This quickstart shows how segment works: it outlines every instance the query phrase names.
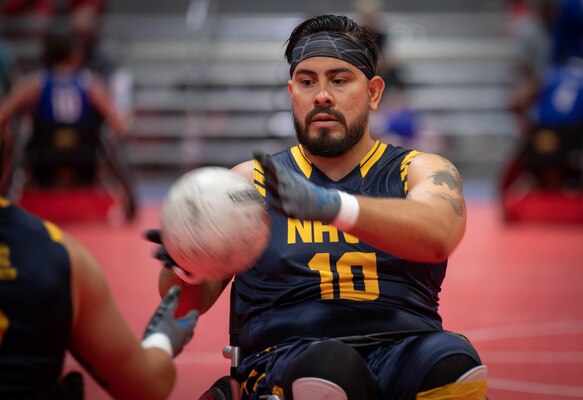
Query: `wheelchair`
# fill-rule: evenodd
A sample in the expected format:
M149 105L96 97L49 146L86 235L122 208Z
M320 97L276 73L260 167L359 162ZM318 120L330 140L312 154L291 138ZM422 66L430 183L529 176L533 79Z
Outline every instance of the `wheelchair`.
M527 136L503 172L500 187L500 195L503 217L506 222L528 221L549 222L568 222L583 223L583 123L555 126L549 125L540 125L532 127Z
M233 309L234 290L231 286L230 295L229 335L229 344L223 348L222 354L226 359L230 359L230 371L228 375L222 376L213 383L210 388L201 395L197 400L240 400L240 386L235 377L235 373L243 357L242 351L238 344L239 322ZM334 383L320 378L305 377L295 380L292 386L295 400L350 400L342 388ZM488 370L486 365L480 365L468 371L458 379L456 383L466 383L487 381ZM362 337L349 337L345 338L338 338L339 341L357 346L366 345L366 341L361 342ZM265 395L260 397L263 400L284 400L279 395ZM404 333L389 334L388 337L398 338L408 333Z
M5 196L43 218L62 221L99 217L109 218L111 211L117 207L125 220L129 222L136 218L137 206L131 175L125 160L122 143L115 143L107 132L107 126L101 118L97 117L81 126L66 126L55 124L44 125L40 128L32 128L28 134L21 124L13 123L13 132L20 131L14 138L12 168L4 185L3 191Z
M238 345L239 341L238 332L239 321L234 312L233 307L234 291L231 286L230 295L229 330L229 344L224 347L222 353L225 358L230 360L230 374L221 377L211 385L211 387L200 396L198 400L235 400L239 399L239 385L234 378L235 372L242 358L241 348Z

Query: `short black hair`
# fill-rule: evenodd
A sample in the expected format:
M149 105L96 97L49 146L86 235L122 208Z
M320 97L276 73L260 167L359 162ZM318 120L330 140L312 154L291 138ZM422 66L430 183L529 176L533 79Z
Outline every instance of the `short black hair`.
M377 67L380 50L377 44L377 35L366 26L360 25L351 19L345 16L333 15L319 15L311 18L301 23L295 27L287 41L287 46L285 52L285 58L290 65L292 61L292 52L300 40L307 36L320 32L330 32L339 33L347 35L363 44L369 51L374 61L375 69Z
M78 39L74 37L73 33L68 25L58 25L48 29L44 36L42 55L42 63L49 68L71 56L74 51L81 48L81 45Z

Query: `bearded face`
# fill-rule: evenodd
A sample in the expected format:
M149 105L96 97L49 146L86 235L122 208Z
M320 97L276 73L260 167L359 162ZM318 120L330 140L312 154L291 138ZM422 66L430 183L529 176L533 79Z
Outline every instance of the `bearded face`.
M296 113L293 109L293 121L299 143L310 153L316 156L332 158L343 155L356 145L363 136L366 128L369 116L369 112L368 108L364 109L362 113L355 118L354 122L348 125L344 116L341 112L329 107L330 108L316 108L309 112L302 124ZM314 132L315 128L312 125L312 121L315 115L321 115L326 113L336 119L339 125L340 134L333 132L328 128L321 128Z

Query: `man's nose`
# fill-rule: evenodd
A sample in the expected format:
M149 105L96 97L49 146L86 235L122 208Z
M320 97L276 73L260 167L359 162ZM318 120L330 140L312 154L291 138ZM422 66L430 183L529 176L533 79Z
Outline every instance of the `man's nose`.
M324 85L320 85L319 89L315 97L314 101L314 105L320 107L328 107L334 104L334 99Z

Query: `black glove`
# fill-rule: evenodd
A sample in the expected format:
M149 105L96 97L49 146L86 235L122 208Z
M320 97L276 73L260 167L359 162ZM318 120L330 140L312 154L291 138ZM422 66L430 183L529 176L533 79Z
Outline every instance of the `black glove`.
M143 347L157 347L167 351L172 357L176 357L193 336L193 331L199 315L198 311L194 310L189 311L183 318L175 319L174 314L178 304L178 300L181 292L181 287L176 285L170 288L147 325L142 341Z
M162 243L161 236L161 229L150 229L145 231L144 236L147 240L154 243L159 245L153 254L156 259L162 262L162 265L166 268L171 268L178 265L171 257Z
M161 233L160 229L150 229L145 232L144 236L148 240L159 245L153 255L157 259L162 262L163 267L170 269L176 274L176 276L184 282L191 285L199 285L203 280L196 278L189 272L178 265L175 260L171 257L162 243L161 238Z

